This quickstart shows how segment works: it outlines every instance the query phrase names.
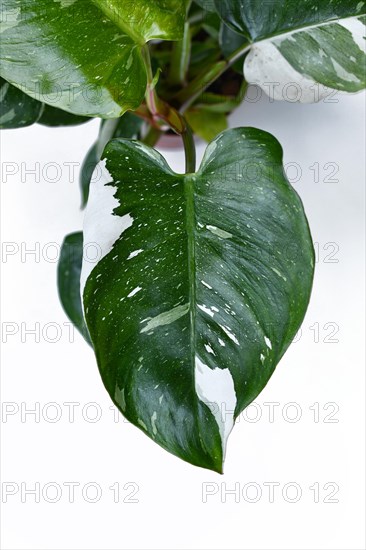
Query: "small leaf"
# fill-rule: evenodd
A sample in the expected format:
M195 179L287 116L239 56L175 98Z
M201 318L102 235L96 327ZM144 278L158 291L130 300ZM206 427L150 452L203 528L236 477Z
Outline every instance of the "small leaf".
M314 253L307 222L300 199L284 176L281 146L271 135L256 129L240 128L223 132L208 147L197 174L180 175L173 172L159 153L137 141L113 140L106 146L100 166L103 176L92 184L84 224L84 241L98 243L101 253L95 264L83 263L81 282L86 319L103 381L114 402L126 417L165 449L193 464L221 472L227 439L236 418L261 392L301 325L311 293L314 264Z
M83 258L83 235L81 231L67 236L64 241L61 250L60 259L58 265L58 290L61 303L66 314L71 321L89 344L90 342L88 331L84 319L80 291L80 276Z
M365 23L366 3L349 0L330 2L326 0L304 0L299 10L299 3L291 1L271 2L259 2L255 0L245 0L241 2L234 0L215 0L217 8L225 23L248 40L252 45L244 64L244 76L249 83L257 84L275 99L308 103L321 100L335 90L347 92L356 92L364 89L366 84L365 65Z
M187 121L195 133L205 141L209 142L216 138L218 134L227 129L228 125L226 116L222 113L216 113L202 109L196 108L190 108L185 114Z
M52 107L45 104L43 112L38 122L40 124L51 127L68 126L73 126L82 124L91 120L91 117L85 117L73 114L58 108Z
M0 79L0 129L9 129L25 127L37 122L41 115L44 107L43 104L25 94L20 90L1 78Z

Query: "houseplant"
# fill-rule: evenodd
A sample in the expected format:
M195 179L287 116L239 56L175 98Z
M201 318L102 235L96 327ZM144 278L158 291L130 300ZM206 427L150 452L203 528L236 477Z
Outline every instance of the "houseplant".
M310 297L314 264L312 241L301 201L284 176L281 147L273 136L250 127L227 130L226 116L244 99L247 82L259 85L275 99L310 102L322 99L336 90L354 93L364 87L364 2L302 2L280 1L267 2L220 0L183 3L177 0L119 2L115 0L5 1L2 6L1 67L2 128L16 128L36 122L52 126L80 124L92 117L102 118L99 137L88 155L81 176L83 204L86 208L84 232L66 236L59 265L59 293L66 312L88 341L93 345L103 381L115 404L127 418L167 450L196 465L221 472L227 438L236 417L262 390L301 324ZM186 175L174 174L154 147L163 134L181 135L186 159ZM196 172L193 132L210 142L200 169ZM83 259L83 246L95 242L101 252L95 264Z

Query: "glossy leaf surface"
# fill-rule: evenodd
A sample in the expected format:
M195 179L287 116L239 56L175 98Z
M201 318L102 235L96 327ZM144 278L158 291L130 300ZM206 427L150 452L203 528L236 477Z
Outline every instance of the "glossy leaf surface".
M0 79L0 129L11 129L29 126L38 121L44 108L44 105L25 94L20 90L1 78Z
M73 114L66 111L53 107L49 105L44 105L44 109L38 123L50 127L54 127L73 126L82 124L93 119Z
M83 236L82 232L77 232L67 236L64 240L61 250L60 259L58 265L58 290L61 303L66 314L73 324L90 344L90 341L83 314L80 292L80 276L83 258Z
M215 0L218 10L226 24L244 36L252 43L252 47L245 60L244 75L247 81L260 86L275 99L305 102L315 102L325 97L333 90L356 92L365 88L365 23L366 3L349 0L304 0L300 5L292 0L279 0L261 3L254 0L245 0L241 2L234 0Z
M225 132L209 145L197 174L180 175L173 172L158 152L138 142L114 139L106 146L100 166L104 177L92 183L84 224L84 242L98 242L100 256L94 265L84 262L81 283L86 319L103 381L112 399L126 417L164 448L193 464L221 472L227 439L236 417L263 389L302 322L311 293L314 259L311 237L300 199L285 178L280 144L270 135L256 129L241 128Z
M114 0L29 0L23 3L16 0L3 0L1 14L1 33L0 74L11 83L24 89L26 93L40 101L79 115L115 118L127 110L137 108L143 99L146 87L146 73L140 47L148 40L154 38L178 39L182 36L185 17L185 5L179 0L160 0L153 2L146 0L135 0L131 2L122 2Z

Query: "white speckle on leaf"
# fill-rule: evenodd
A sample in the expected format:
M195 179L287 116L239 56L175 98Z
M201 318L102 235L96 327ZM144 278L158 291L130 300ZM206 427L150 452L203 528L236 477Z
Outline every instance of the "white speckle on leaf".
M140 286L137 287L130 292L127 296L127 298L130 298L137 294L138 292L142 290L142 287L138 287Z
M222 325L219 325L226 334L235 344L240 345L239 342L236 337L232 332L230 328L226 326Z
M233 379L229 369L221 369L219 368L211 369L201 361L199 357L195 358L195 384L196 392L200 400L209 407L218 425L222 443L223 457L225 457L226 447L228 437L234 425L234 413L237 402Z
M209 284L202 280L201 283L206 287L211 290L212 290L212 288Z
M268 348L272 350L272 344L270 339L266 336L264 338L266 344Z
M197 305L200 310L207 314L211 317L214 317L214 312L210 310L212 309L207 308L207 306L197 304L199 305Z
M151 422L153 434L156 435L157 433L156 421L157 417L157 413L158 412L154 411L152 416L151 417Z
M189 304L185 304L176 307L168 311L162 313L153 318L148 318L141 322L143 323L147 321L146 326L139 333L145 333L150 331L160 326L169 325L183 316L188 313L189 309Z
M215 354L212 348L209 344L205 344L204 346L207 352L211 354L215 355Z
M135 257L141 253L142 251L143 253L143 249L141 249L131 252L127 259L128 260L129 260Z
M212 233L217 236L221 238L226 239L232 238L232 234L225 231L221 229L211 225L207 225L206 228Z
M285 281L287 281L287 278L279 271L275 268L271 267L273 268L271 268L273 272L274 272L281 278Z

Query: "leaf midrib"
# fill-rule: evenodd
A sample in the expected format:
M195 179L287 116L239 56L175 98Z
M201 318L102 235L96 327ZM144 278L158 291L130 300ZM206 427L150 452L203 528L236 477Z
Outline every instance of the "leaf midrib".
M194 231L195 225L195 212L194 189L195 176L191 175L184 178L184 189L186 201L186 225L188 245L188 268L189 290L189 302L190 324L190 349L191 363L194 373L195 363L196 339L196 332L195 328L196 320L196 272L195 235Z
M115 10L111 9L103 0L91 0L93 4L109 18L119 29L133 40L137 44L142 46L145 44L145 40L140 36L132 30L131 26L126 24L118 15Z

